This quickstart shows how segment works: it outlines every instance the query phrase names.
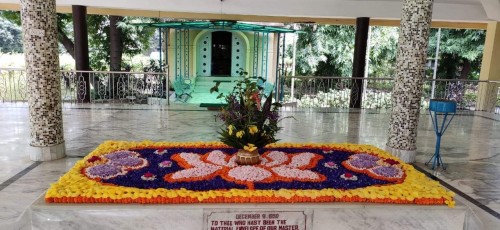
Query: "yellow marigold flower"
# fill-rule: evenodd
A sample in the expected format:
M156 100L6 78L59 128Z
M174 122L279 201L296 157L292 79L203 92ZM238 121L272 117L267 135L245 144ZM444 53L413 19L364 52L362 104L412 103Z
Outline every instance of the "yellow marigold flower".
M236 134L237 139L238 138L242 138L245 132L242 130L240 132L239 130Z
M244 145L244 150L246 150L250 152L252 152L258 148L254 145L255 144L249 143L245 146Z
M247 128L249 129L249 133L253 135L254 134L258 132L259 131L257 127L258 126L252 125L251 125Z
M230 135L234 134L233 133L234 126L232 125L230 125L227 127L228 129L229 136Z

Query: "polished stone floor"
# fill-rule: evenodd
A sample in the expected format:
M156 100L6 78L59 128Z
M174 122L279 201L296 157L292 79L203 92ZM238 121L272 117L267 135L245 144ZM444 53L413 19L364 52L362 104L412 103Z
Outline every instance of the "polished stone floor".
M165 141L209 141L216 140L220 122L215 119L215 112L194 106L178 105L165 106L153 105L64 105L64 129L68 158L50 162L36 163L30 161L27 152L30 137L27 105L22 103L12 104L0 103L0 191L0 229L17 229L24 218L23 212L35 200L54 182L71 167L80 157L85 155L105 140L142 140ZM455 117L443 138L441 151L448 170L430 170L423 164L433 155L435 143L435 135L428 114L421 114L418 135L418 148L417 165L463 193L469 200L461 197L456 198L467 204L484 223L487 229L494 229L499 226L500 196L500 116L484 113L462 112ZM371 110L356 111L342 110L299 110L292 108L285 108L282 115L294 117L281 122L283 129L279 135L282 142L345 142L370 144L384 149L387 139L389 114L385 111Z

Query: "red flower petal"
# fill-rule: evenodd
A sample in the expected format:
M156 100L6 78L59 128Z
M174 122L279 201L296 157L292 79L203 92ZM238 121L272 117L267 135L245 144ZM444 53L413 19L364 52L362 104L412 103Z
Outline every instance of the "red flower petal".
M395 160L391 159L385 159L384 162L389 164L392 165L399 164L399 162Z
M344 174L345 179L346 178L350 178L354 176L350 173L348 172L347 172L345 173Z
M148 172L144 174L144 177L149 178L149 177L153 177L155 175L149 172Z
M93 162L101 160L102 159L98 156L94 156L87 160L89 163L93 163Z

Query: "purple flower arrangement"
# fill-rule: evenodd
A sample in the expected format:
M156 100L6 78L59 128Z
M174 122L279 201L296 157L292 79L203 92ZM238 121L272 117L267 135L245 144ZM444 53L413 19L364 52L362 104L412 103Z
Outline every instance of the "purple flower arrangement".
M113 178L117 176L125 174L121 167L115 165L107 164L101 164L103 165L98 165L90 167L85 170L86 175L91 178L93 179L97 178L104 179L108 179Z
M105 183L121 186L149 189L159 188L174 189L184 188L195 191L204 191L216 189L238 189L245 188L245 186L225 179L225 176L216 176L208 180L169 182L165 179L167 175L190 169L183 166L172 157L177 154L188 154L192 162L198 162L197 157L201 160L203 155L215 150L225 154L231 155L235 153L236 149L228 148L169 148L165 154L161 155L157 154L157 149L135 149L129 153L118 153L106 154L100 157L113 159L99 165L94 165L89 163L89 167L85 168L84 172L89 178L99 180ZM281 151L292 156L306 152L322 155L322 159L316 162L316 166L309 170L319 175L324 175L326 179L320 182L308 182L300 180L265 182L258 181L258 176L255 177L256 181L254 183L255 189L321 189L325 188L346 189L352 189L375 185L384 185L399 182L390 180L405 174L398 166L385 163L363 171L359 171L344 167L344 163L353 160L367 159L366 162L382 162L383 159L373 155L365 156L349 152L334 150L326 155L322 149L286 148L263 148L264 153L270 151ZM147 162L146 166L131 169L127 167L115 164L130 158L142 159ZM216 166L204 163L197 166L201 170L205 164L211 167ZM265 159L263 164L270 163L271 159ZM227 164L233 164L226 158ZM373 161L375 156L380 161ZM217 162L213 159L202 159ZM272 167L281 169L278 165ZM240 174L233 177L240 178ZM234 171L233 173L246 173ZM269 167L268 171L273 169Z
M351 159L349 162L350 165L361 170L371 168L375 166L377 166L377 161L368 160L364 159L356 158L358 159Z
M92 165L92 166L86 168L84 171L87 177L94 179L109 179L114 178L121 175L125 175L131 170L139 169L148 166L148 161L141 157L139 153L132 151L124 150L126 151L118 151L103 155L102 157L95 156L87 160L88 163ZM103 161L102 158L107 159L106 161Z
M371 177L383 180L396 182L404 180L404 174L398 161L391 159L382 159L376 156L370 154L362 153L359 154L355 154L351 155L347 161L342 162L343 166L353 171L360 173L365 173Z
M401 178L403 175L403 173L401 169L397 167L391 166L378 166L370 169L368 170L375 174L382 177L391 178Z

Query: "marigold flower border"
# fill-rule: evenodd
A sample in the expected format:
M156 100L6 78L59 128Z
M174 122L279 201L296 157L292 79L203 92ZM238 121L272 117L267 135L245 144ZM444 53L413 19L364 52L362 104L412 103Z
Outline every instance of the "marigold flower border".
M445 204L454 208L455 202L453 198L454 193L445 189L436 181L430 179L410 165L382 150L373 146L346 143L340 144L283 143L276 143L265 146L269 148L319 148L326 151L335 150L347 151L355 153L370 153L388 159L393 159L400 163L406 175L403 182L391 185L375 186L347 190L337 189L305 190L301 189L257 190L235 189L224 190L194 191L183 189L143 189L105 184L88 178L81 173L82 169L91 165L87 160L95 156L103 155L114 151L131 149L184 147L193 148L231 148L220 142L157 142L147 141L137 142L115 141L106 141L81 160L55 183L51 185L45 196L46 202L53 203L129 203L152 204L201 203L284 203L307 202L360 202L406 204L435 205Z

